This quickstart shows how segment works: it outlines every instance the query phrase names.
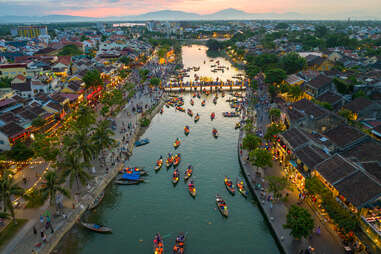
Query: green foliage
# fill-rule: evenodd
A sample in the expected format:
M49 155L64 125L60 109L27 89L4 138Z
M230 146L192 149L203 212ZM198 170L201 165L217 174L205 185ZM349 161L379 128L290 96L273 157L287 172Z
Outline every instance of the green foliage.
M42 119L39 115L37 118L33 119L32 124L32 126L37 127L41 127L46 123L45 119Z
M351 84L349 84L345 81L341 79L335 78L333 81L335 85L338 92L342 94L349 94L353 92L353 85Z
M319 105L323 107L328 110L333 110L333 107L330 103L326 102L322 102L318 100L313 100L314 103Z
M257 168L272 167L272 153L265 149L255 148L257 149L253 150L249 153L249 158L253 165L257 167Z
M86 88L93 88L99 86L103 86L103 82L101 78L101 76L98 70L96 69L91 70L87 71L82 80L83 80L86 86Z
M148 118L142 117L144 118L140 119L140 123L141 127L148 127L150 124L150 120Z
M12 160L17 161L24 161L33 157L34 153L32 149L28 147L25 143L20 142L16 142L11 148L11 150L7 152L7 157Z
M77 46L73 44L69 44L69 45L64 46L58 54L60 56L72 56L81 55L82 53L82 52Z
M67 197L70 197L69 191L62 187L61 186L65 181L65 179L63 178L58 177L58 176L55 171L48 171L48 172L44 174L43 179L44 179L44 183L42 187L41 188L41 193L43 197L49 197L50 202L49 202L51 207L55 207L56 203L56 197L57 193L60 193Z
M277 55L268 53L265 53L260 55L256 55L248 54L246 57L247 64L249 69L252 68L255 70L254 66L258 68L259 68L259 70L264 72L266 70L280 67L279 63L279 59Z
M3 203L3 211L6 212L9 210L11 215L14 220L15 218L14 208L13 206L12 199L15 197L21 196L24 194L24 190L15 183L15 180L12 174L9 170L4 170L6 171L3 171L0 177L0 189L1 199Z
M289 210L288 214L287 215L287 220L286 224L283 225L283 227L291 230L290 235L291 235L295 238L299 239L303 237L306 238L313 232L314 226L314 221L310 213L309 213L307 209L300 207L296 205L292 205Z
M110 109L110 107L106 105L101 108L101 113L103 117L104 115L104 117L109 113Z
M365 92L366 91L360 90L356 91L352 96L352 100L353 100L360 97L364 97L366 98L367 96Z
M322 199L322 205L325 209L330 217L339 227L344 233L355 232L359 230L359 221L349 210L345 208L336 201L332 194L316 176L311 178L307 178L306 181L305 186L309 193L316 195L319 195Z
M225 48L223 47L225 47L223 43L218 41L214 39L210 39L206 42L206 46L208 47L208 50L215 51L219 51L223 49Z
M303 95L303 91L300 86L296 86L298 85L294 86L291 86L288 91L287 94L287 95L291 100L296 101Z
M257 136L253 134L249 133L243 138L243 148L250 151L257 149L261 144L261 139Z
M279 23L274 27L277 29L285 29L289 28L289 25L286 23Z
M123 69L119 71L119 76L123 79L127 78L129 74L130 73L126 70Z
M306 60L298 54L296 53L289 53L284 56L280 60L282 68L289 74L292 74L302 70L306 65Z
M325 36L328 32L328 28L324 25L320 25L315 27L315 32L316 36L320 37L321 38Z
M269 112L270 117L272 121L278 121L280 119L281 113L280 109L276 108L271 108Z
M57 156L59 152L58 146L58 142L57 138L51 137L49 137L43 134L35 134L35 137L33 142L31 146L35 156L37 157L41 157L45 160L48 161L56 161Z
M0 80L0 88L10 88L11 84L12 78L8 77L1 77Z
M63 161L58 164L59 168L63 169L63 176L65 177L69 176L69 183L71 188L74 181L76 181L76 183L78 192L79 191L80 185L83 185L92 177L86 172L85 167L89 166L89 163L85 162L81 162L80 156L76 153L65 152Z
M80 129L84 129L89 128L90 125L94 124L96 120L95 117L95 113L93 109L89 106L85 104L80 104L77 109L74 113L74 117L75 121L73 125L75 128Z
M65 150L71 153L73 153L80 157L80 159L81 159L88 164L95 156L97 153L97 148L95 143L91 136L88 135L88 130L87 128L84 128L80 129L75 129L74 133L71 133L71 135L66 135L63 140Z
M150 79L150 83L153 87L154 86L158 87L159 86L161 81L160 80L160 79L155 77Z
M86 35L81 35L80 40L82 42L89 39Z
M112 123L108 120L104 120L104 121L99 122L94 130L94 133L92 137L94 143L99 153L99 151L101 151L106 148L110 148L117 143L116 142L112 137L115 134L109 128L110 124Z
M264 136L265 139L269 141L273 141L275 139L274 137L282 131L282 125L280 124L273 123L268 127L265 135Z
M5 219L9 218L9 214L4 212L0 212L0 218Z
M326 42L326 46L329 48L331 48L340 46L353 49L357 47L358 45L358 41L355 39L349 39L349 38L346 34L340 33L332 33L327 36Z
M267 176L266 178L268 182L269 189L269 192L273 192L274 193L274 197L279 198L281 197L281 193L284 189L289 188L291 187L290 183L286 177L271 176Z
M148 69L140 69L139 71L139 75L143 83L148 77L149 71Z
M126 56L121 56L123 57L119 58L119 61L125 65L127 65L131 64L132 61L131 58L130 58Z
M27 200L26 208L38 208L44 205L45 202L47 197L44 197L42 194L40 189L38 188L39 189L34 189L30 192L25 194L24 196L25 200Z
M283 69L277 68L273 69L270 69L266 71L265 70L266 79L265 77L265 82L270 84L277 83L281 83L287 76L286 72Z

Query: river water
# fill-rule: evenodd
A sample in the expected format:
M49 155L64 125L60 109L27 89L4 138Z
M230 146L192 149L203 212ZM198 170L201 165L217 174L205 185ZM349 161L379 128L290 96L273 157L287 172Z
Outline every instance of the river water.
M180 232L186 232L187 236L185 252L194 254L215 253L280 253L263 217L251 195L246 199L238 193L234 196L229 194L224 185L224 176L230 176L234 182L237 177L243 180L238 161L237 149L238 131L234 129L236 118L223 118L221 112L231 111L229 104L225 101L229 96L218 99L217 105L212 104L212 96L201 98L206 100L206 107L201 107L201 100L196 98L194 107L190 105L190 94L183 94L185 102L184 107L199 113L202 119L196 124L191 117L172 108L165 108L164 114L155 116L150 126L142 138L149 138L152 142L145 146L136 148L126 165L131 166L143 166L151 174L145 178L150 182L134 186L109 186L102 204L94 211L85 216L84 220L103 224L112 228L114 233L108 235L98 234L76 226L67 234L57 249L62 253L100 254L107 253L152 253L152 240L155 232L160 232L165 241L165 253L171 253L176 235ZM182 153L182 160L179 166L182 178L175 187L171 182L173 168L168 170L164 167L156 174L153 169L155 162L161 155L165 156L169 152L174 152L173 143L176 137L181 138L181 145L176 152ZM192 199L183 180L183 174L188 164L194 165L193 177L197 191L197 197ZM217 193L224 197L229 207L229 217L224 219L216 208L215 197ZM184 136L183 125L190 125L190 136ZM212 128L217 128L220 136L216 140L212 135ZM210 117L211 112L216 112L216 119L211 122ZM182 61L187 62L185 53Z

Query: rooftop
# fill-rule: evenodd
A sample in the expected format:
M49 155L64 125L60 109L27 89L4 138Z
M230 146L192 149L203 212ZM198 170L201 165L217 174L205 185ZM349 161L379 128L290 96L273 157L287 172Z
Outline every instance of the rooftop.
M332 143L341 148L343 148L351 144L359 139L364 138L366 135L361 132L355 128L348 125L341 125L337 127L330 130L323 134L327 137L327 138L331 140Z
M303 99L293 104L294 107L298 110L303 112L309 116L309 117L318 118L325 116L328 113L321 108L312 102L306 99Z
M352 164L341 156L337 154L335 154L335 155L328 159L327 159L316 166L316 170L329 182L332 184L334 184L341 179L349 175L357 170L357 168Z
M289 144L293 149L297 149L298 147L303 145L307 143L310 140L303 134L302 130L301 132L298 128L291 128L281 134L281 135Z
M8 138L11 138L16 136L22 133L23 133L24 129L25 128L23 128L17 124L13 122L11 122L7 124L1 127L0 126L0 131L5 134Z
M323 161L329 157L329 155L327 154L319 148L314 146L309 145L301 148L296 151L296 154L298 158L299 159L310 169L314 168L317 164Z
M359 97L344 105L343 107L352 111L353 112L359 112L365 109L366 107L370 106L373 102L370 100L364 97Z
M342 97L330 91L328 91L320 96L316 99L322 102L326 102L331 104L332 105L333 105L339 102L342 98Z
M352 160L359 162L374 162L376 161L381 162L381 145L380 143L373 140L368 141L355 146L349 150L342 153L343 156L351 159Z
M323 87L332 83L333 79L327 76L320 74L320 75L313 79L309 82L308 83L309 86L314 88L319 89Z
M361 164L362 166L365 170L376 178L379 180L377 181L381 181L381 164L376 162L369 162L367 163L363 163Z

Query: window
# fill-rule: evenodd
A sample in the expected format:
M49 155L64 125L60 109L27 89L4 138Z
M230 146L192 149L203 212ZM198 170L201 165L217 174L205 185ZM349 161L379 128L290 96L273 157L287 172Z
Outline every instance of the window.
M0 140L0 144L4 144L4 141L2 140Z

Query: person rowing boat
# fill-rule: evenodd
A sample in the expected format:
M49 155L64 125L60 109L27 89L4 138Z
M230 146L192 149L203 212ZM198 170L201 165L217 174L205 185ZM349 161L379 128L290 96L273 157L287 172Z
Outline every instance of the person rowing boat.
M215 114L216 113L212 112L210 118L211 116L211 120L214 120L215 118Z

